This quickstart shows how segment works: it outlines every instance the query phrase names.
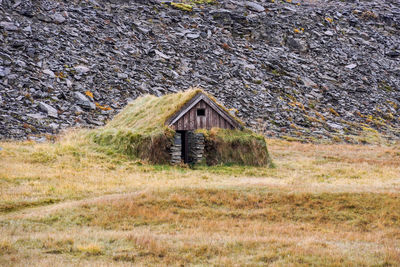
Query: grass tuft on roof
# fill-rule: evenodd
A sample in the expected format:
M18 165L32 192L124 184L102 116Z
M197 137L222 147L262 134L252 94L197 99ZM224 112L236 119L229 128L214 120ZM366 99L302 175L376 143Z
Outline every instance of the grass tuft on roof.
M201 89L195 88L186 91L173 94L168 94L161 97L157 97L152 95L146 95L138 98L134 101L130 103L103 128L106 130L112 129L121 130L126 130L135 133L150 135L155 135L165 131L165 123L169 117L170 117L178 111L192 98L199 93L203 92Z

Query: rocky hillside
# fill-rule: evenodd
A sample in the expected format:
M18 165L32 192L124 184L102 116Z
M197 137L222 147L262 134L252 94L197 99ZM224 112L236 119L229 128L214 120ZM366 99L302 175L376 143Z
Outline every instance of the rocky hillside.
M145 93L160 95L185 89L191 86L200 86L214 95L228 107L237 109L239 115L249 126L270 136L314 141L331 138L338 141L355 142L353 136L379 132L389 139L400 139L400 2L396 0L301 0L261 0L257 1L209 0L187 0L183 3L152 0L121 1L83 0L0 0L0 139L42 139L63 129L76 126L101 126L130 101Z

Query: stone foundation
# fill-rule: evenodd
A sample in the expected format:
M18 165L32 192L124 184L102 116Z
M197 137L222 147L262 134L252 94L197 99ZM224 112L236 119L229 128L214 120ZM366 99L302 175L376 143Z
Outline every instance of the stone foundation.
M200 133L196 133L192 131L187 131L186 137L188 140L188 158L189 164L195 164L201 162L203 158L205 144L204 135ZM171 158L170 163L174 165L182 163L182 138L181 133L176 132L174 137L174 141L172 147L170 148L170 152Z
M177 164L179 164L181 162L182 144L181 133L175 133L174 140L173 144L170 150L171 158L171 159L170 163L174 165Z
M189 131L187 136L188 136L189 153L188 158L189 156L189 163L194 164L201 162L201 161L203 157L205 144L204 139L204 135L200 133L196 133L192 131Z

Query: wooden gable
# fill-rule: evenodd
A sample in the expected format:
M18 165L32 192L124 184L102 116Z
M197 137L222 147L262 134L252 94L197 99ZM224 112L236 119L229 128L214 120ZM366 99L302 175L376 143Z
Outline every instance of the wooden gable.
M191 99L184 107L168 120L167 124L175 130L183 130L210 129L214 127L228 129L243 128L230 114L220 107L212 100L204 94L200 93Z

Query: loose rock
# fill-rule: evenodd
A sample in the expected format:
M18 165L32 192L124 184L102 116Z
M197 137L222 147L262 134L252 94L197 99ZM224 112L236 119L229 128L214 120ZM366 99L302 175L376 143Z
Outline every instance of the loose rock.
M352 4L338 0L300 1L241 1L221 0L212 5L206 3L198 4L193 1L191 11L176 9L159 1L114 1L96 0L83 1L27 0L22 1L0 0L0 139L25 139L34 134L54 134L67 127L79 126L88 127L102 125L116 114L131 100L145 94L161 95L186 89L192 86L199 86L212 94L225 106L238 110L238 116L249 126L269 136L286 138L290 136L307 141L312 141L331 138L336 135L342 140L352 142L351 135L363 134L363 129L372 128L391 140L400 139L400 24L400 2L396 0L378 1L357 1L357 12Z
M43 102L40 102L39 105L40 109L45 112L51 117L56 118L58 117L58 113L56 109L49 105Z

